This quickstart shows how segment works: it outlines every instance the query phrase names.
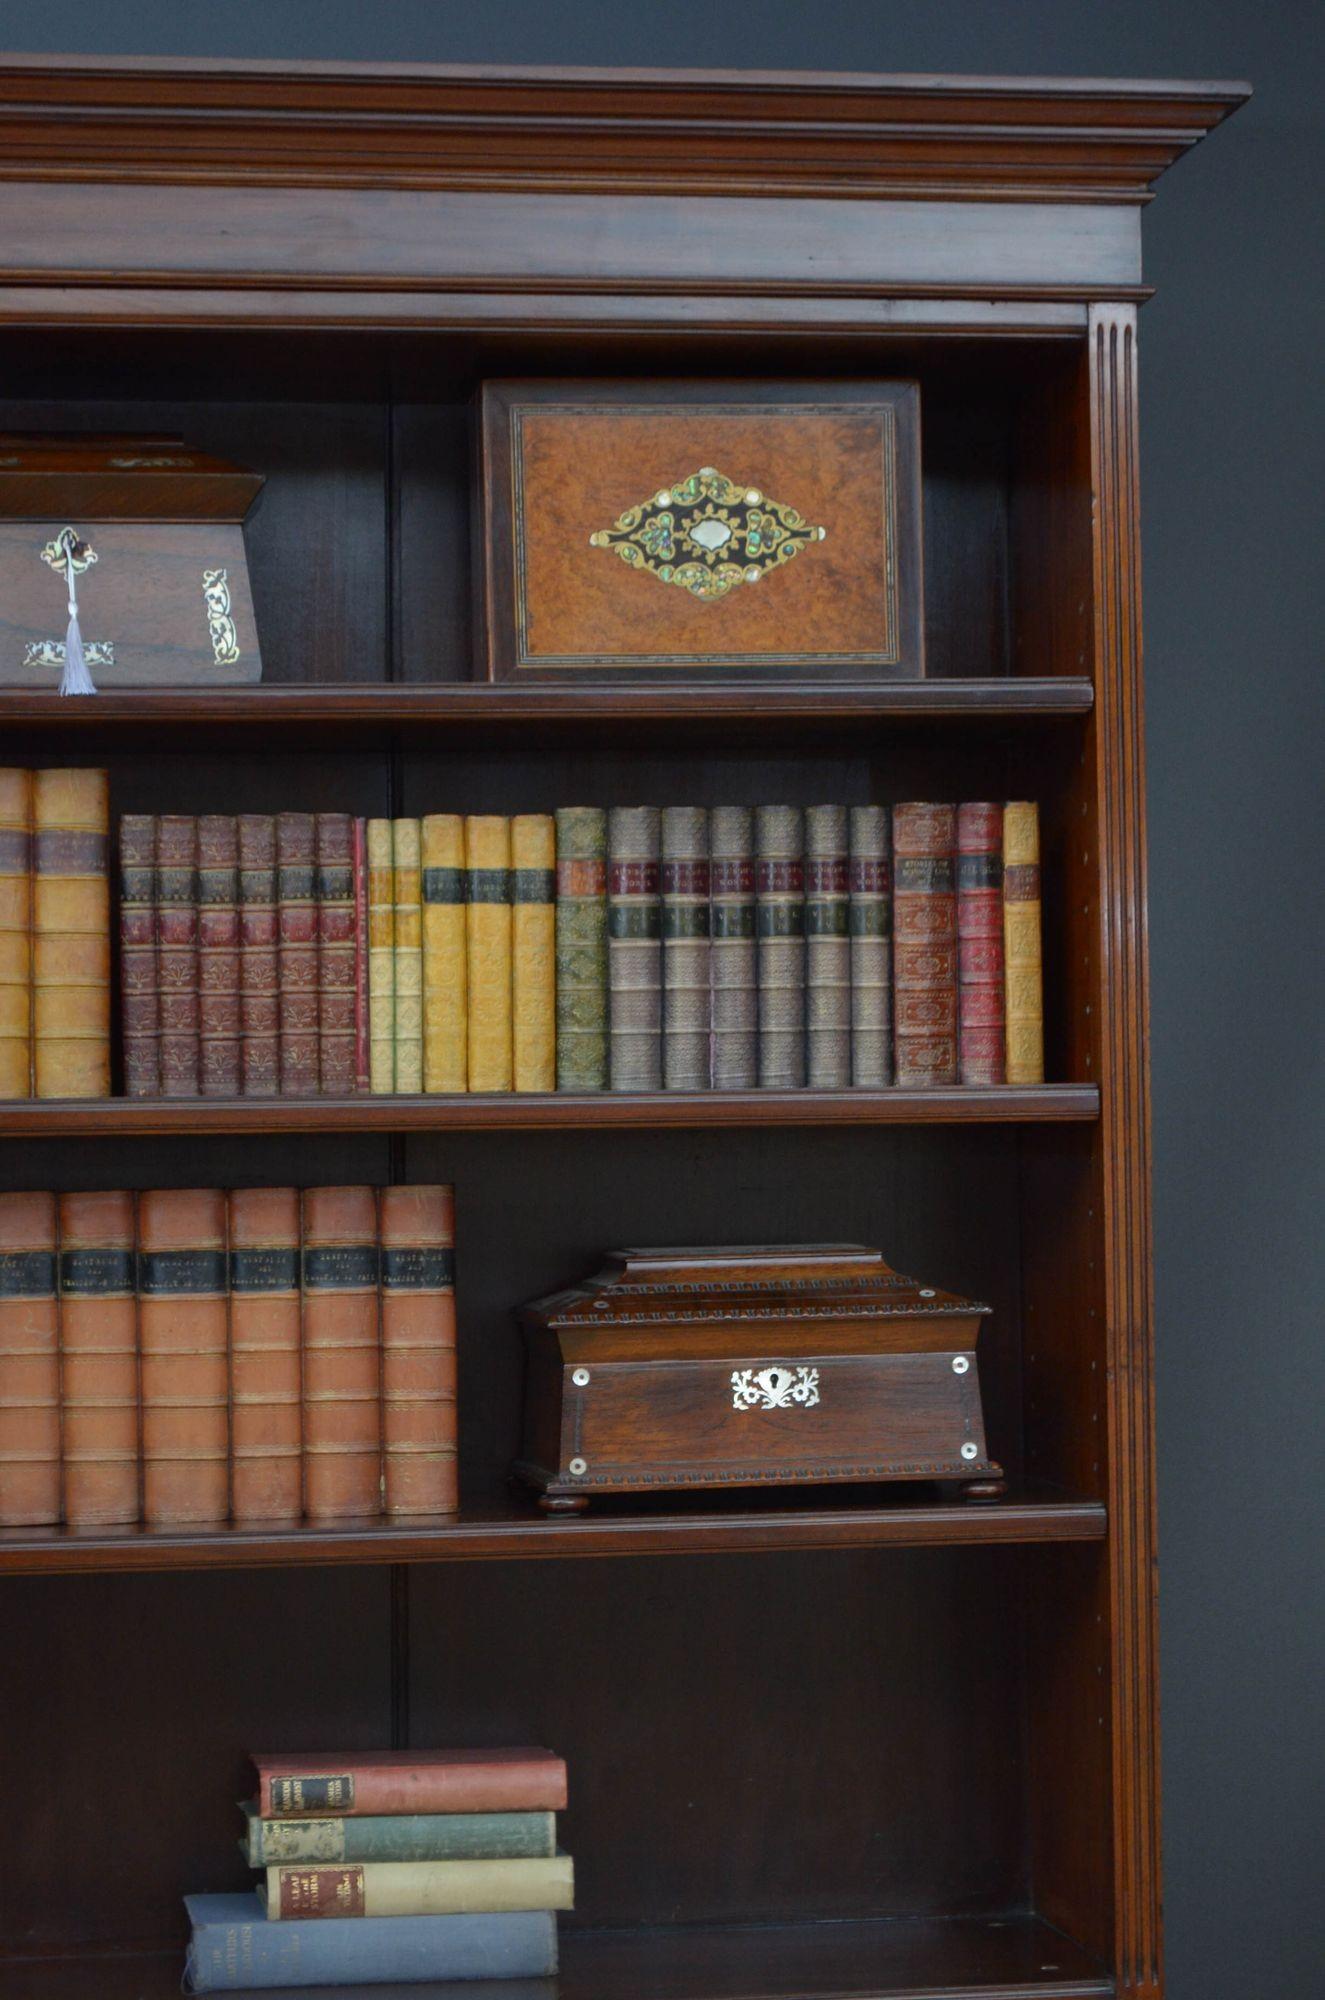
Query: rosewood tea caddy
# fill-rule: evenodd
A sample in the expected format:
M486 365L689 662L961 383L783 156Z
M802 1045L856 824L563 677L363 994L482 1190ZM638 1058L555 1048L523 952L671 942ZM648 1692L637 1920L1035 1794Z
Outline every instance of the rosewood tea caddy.
M851 1245L637 1250L612 1251L597 1275L521 1310L528 1351L524 1453L515 1470L548 1511L581 1511L594 1496L696 1487L914 1480L962 1481L971 1498L992 1498L1002 1491L1002 1471L987 1455L976 1361L977 1327L990 1308L896 1273L874 1249Z

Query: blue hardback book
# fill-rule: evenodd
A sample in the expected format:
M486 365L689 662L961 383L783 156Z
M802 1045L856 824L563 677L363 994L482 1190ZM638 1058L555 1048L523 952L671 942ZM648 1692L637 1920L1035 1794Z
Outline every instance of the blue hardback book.
M416 1916L329 1921L323 1919L268 1921L255 1893L199 1894L184 1898L192 1927L186 1973L186 1990L197 1994L287 1987L481 1979L518 1979L551 1976L557 1969L557 1924L553 1912Z

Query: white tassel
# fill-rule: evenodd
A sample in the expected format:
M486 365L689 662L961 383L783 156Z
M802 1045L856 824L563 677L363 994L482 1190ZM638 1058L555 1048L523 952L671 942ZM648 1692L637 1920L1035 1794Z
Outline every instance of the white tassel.
M79 622L72 551L67 551L66 556L69 597L68 603L69 621L66 634L64 666L58 692L62 696L94 695L97 691L86 663Z

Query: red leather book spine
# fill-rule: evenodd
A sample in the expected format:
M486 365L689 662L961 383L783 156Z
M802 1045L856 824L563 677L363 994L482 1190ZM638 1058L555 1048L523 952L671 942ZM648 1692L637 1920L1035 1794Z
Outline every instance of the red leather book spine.
M57 1215L55 1195L47 1193L0 1193L0 1526L52 1524L61 1519L58 1314L56 1294Z
M237 824L239 868L240 948L241 1089L244 1096L269 1096L279 1093L279 1063L278 925L276 887L276 825L269 815L240 815Z
M158 1097L161 1093L160 1054L160 1020L157 981L155 870L156 860L156 820L154 815L124 814L119 824L120 900L120 983L125 1092L131 1098Z
M352 817L343 813L323 813L316 815L316 853L319 1074L321 1093L341 1097L353 1094L355 1087L356 1047L355 963L356 957L355 901Z
M446 1513L458 1507L454 1263L454 1196L450 1186L392 1186L380 1191L382 1298L382 1408L385 1506L389 1514L400 1516Z
M367 1093L371 1089L368 996L368 892L366 822L362 817L353 821L354 947L354 985L355 1093Z
M318 977L317 910L315 890L315 819L310 813L281 813L276 822L280 1052L280 1088L283 1095L315 1095L318 1091Z
M155 895L156 905L156 970L158 994L161 1095L174 1098L199 1094L199 1023L197 871L197 821L189 816L163 815L157 819Z
M241 1091L241 939L239 906L237 824L233 816L203 814L198 821L200 1091L203 1096L238 1096Z
M135 1196L122 1190L64 1194L59 1197L59 1280L65 1516L70 1525L137 1521L140 1511Z
M1005 1081L1004 956L1002 879L1003 809L1001 803L965 803L958 807L956 873L958 951L959 1063L960 1082L970 1085L999 1085Z
M229 1198L231 1440L231 1513L235 1520L297 1519L302 1507L301 1427L301 1349L299 1193L291 1187L233 1190Z
M228 1368L225 1194L216 1189L172 1189L143 1192L139 1198L139 1319L140 1323L144 1520L159 1525L224 1520L228 1511Z
M363 1753L254 1753L252 1759L258 1775L259 1811L263 1818L351 1817L417 1813L560 1811L568 1804L565 1761L540 1748L490 1751Z
M955 907L955 808L944 804L908 803L894 807L894 1040L897 1084L919 1088L957 1083L957 961Z
M311 1519L377 1515L381 1508L380 1345L379 1241L375 1190L367 1187L313 1188L304 1192L302 1231L304 1508Z

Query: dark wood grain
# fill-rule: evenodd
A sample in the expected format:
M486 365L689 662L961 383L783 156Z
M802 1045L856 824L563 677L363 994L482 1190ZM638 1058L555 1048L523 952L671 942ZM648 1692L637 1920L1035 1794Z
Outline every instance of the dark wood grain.
M577 1093L276 1099L0 1101L0 1138L191 1133L368 1132L718 1129L748 1126L951 1124L1094 1120L1099 1114L1099 1091L1094 1085L1054 1084L1037 1086L974 1086L915 1089L693 1093Z
M798 1496L793 1506L742 1495L743 1505L705 1495L698 1505L615 1502L581 1518L548 1518L527 1499L466 1509L461 1515L401 1524L377 1520L295 1527L251 1525L182 1530L145 1529L0 1529L0 1574L76 1574L81 1572L215 1569L472 1560L545 1560L583 1557L745 1552L864 1547L974 1546L1101 1540L1107 1531L1105 1506L1044 1490L1011 1494L979 1508L919 1486L905 1492L863 1488Z

